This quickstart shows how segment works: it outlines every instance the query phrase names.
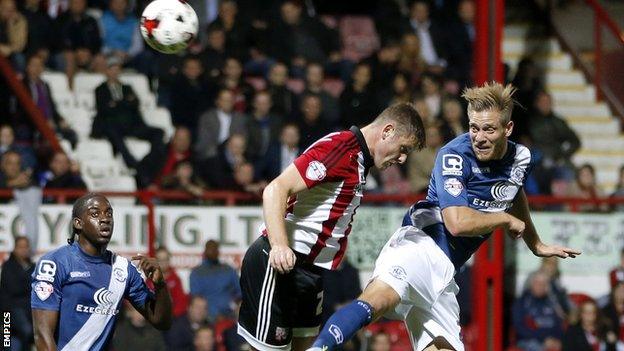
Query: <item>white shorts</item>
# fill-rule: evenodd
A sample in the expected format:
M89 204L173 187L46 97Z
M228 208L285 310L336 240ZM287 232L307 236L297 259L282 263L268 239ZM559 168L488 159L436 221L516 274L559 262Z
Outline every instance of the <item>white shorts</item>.
M431 237L418 228L411 226L406 226L398 229L383 248L376 262L372 279L378 279L389 285L399 294L401 301L395 309L387 313L385 317L405 321L415 351L423 350L436 337L442 336L458 351L463 351L464 347L460 337L459 314L459 306L455 296L458 292L459 288L454 280L455 269L451 261L435 243Z

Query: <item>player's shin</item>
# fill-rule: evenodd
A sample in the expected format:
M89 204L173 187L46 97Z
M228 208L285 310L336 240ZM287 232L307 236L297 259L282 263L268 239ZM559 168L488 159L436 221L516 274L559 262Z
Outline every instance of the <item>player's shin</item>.
M337 311L329 318L313 345L312 350L320 349L323 350L331 350L337 346L342 344L355 335L357 331L371 322L373 314L372 307L367 303L361 300L355 300Z

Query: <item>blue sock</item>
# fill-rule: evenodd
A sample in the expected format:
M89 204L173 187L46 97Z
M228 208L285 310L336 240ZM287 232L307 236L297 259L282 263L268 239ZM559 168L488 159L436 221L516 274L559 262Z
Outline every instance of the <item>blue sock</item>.
M337 311L328 319L319 335L314 342L313 347L326 347L329 351L349 340L360 329L371 322L372 318L372 307L366 302L359 300L355 300Z

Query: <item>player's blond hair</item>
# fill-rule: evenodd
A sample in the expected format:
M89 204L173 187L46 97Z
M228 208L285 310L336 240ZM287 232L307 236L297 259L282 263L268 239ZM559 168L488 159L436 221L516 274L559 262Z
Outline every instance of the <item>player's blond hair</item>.
M487 82L482 86L464 89L462 96L468 103L468 113L473 112L478 112L490 110L498 110L501 114L501 121L504 126L511 120L511 116L514 105L516 102L513 98L516 89L511 83L504 86L497 82Z

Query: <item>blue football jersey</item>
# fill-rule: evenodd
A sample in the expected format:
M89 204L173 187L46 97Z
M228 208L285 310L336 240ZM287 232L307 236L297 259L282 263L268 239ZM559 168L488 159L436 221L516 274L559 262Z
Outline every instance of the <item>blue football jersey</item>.
M442 221L441 210L451 206L466 206L479 211L488 212L507 211L511 206L517 194L521 190L528 175L532 168L531 154L528 148L508 140L507 151L502 159L485 162L478 161L471 146L470 135L466 133L457 137L441 148L436 157L434 168L431 176L426 199L412 206L404 218L403 225L414 225L422 229L432 237L453 263L456 269L460 268L478 248L492 233L476 237L455 237L447 230Z
M58 350L101 350L106 349L111 338L123 298L128 299L134 306L143 307L149 299L153 299L153 295L147 287L140 274L130 261L107 250L103 256L90 256L83 251L75 241L72 245L67 245L48 253L41 258L32 276L31 307L35 309L60 311L55 338Z

